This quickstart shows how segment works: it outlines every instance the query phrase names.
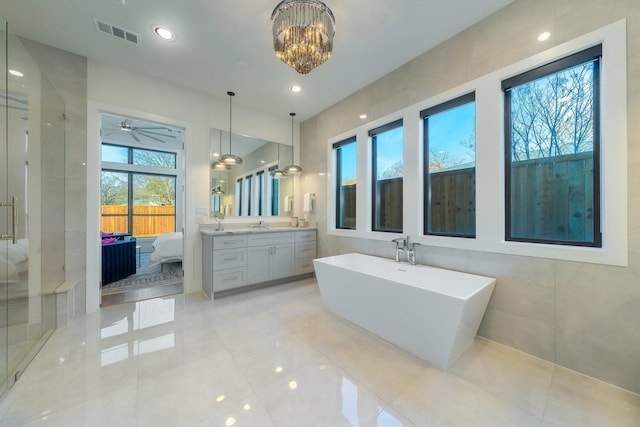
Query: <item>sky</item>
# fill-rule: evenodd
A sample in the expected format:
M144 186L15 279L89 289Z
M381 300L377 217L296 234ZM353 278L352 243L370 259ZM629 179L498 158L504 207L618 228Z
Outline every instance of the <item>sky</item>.
M475 134L475 103L469 103L429 117L429 135L430 151L438 152L442 151L447 152L449 160L455 160L455 164L461 164L474 162L476 158L460 143ZM377 135L378 162L377 168L380 175L387 168L403 158L402 127ZM356 177L356 143L344 146L341 150L342 158L342 180Z

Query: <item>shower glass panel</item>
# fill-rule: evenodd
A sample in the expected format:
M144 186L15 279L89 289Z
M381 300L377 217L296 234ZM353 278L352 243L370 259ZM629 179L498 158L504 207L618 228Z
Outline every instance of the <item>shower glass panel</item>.
M54 288L64 281L65 241L65 148L64 103L17 37L11 33L5 20L0 18L0 232L2 236L0 243L0 398L16 381L56 326L55 304L44 304L42 292Z

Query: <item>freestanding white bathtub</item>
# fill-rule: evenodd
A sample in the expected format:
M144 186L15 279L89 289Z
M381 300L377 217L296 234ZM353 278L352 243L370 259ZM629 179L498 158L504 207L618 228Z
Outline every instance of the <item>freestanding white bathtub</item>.
M314 266L323 302L328 310L354 323L438 367L446 370L473 341L491 295L496 280L492 278L431 267L397 262L389 259L355 253L315 259Z

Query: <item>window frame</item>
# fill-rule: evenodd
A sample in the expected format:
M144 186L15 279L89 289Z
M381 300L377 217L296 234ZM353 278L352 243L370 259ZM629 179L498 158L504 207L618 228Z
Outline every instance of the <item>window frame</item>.
M368 135L370 140L371 152L371 161L370 165L371 173L371 228L370 226L372 232L386 233L404 233L404 218L401 230L394 229L383 230L376 228L376 220L377 206L379 202L379 196L376 190L377 184L377 135L398 128L403 128L403 166L404 164L404 123L403 118L401 118L369 130ZM401 217L404 217L404 197L403 200L402 213ZM403 192L404 190L404 175L403 177Z
M601 81L600 76L603 53L602 44L598 44L539 66L502 81L501 86L504 98L504 142L503 146L504 160L504 179L505 183L504 204L505 213L504 222L504 235L506 241L513 242L601 248L603 243L601 223L601 217L603 213L601 209L601 131L600 113L602 107L601 100ZM593 167L593 241L583 241L520 237L513 237L512 232L512 178L512 128L511 124L512 108L511 96L513 88L517 87L589 62L593 63L593 145L592 149Z
M334 217L336 229L345 230L353 230L357 229L357 213L356 215L356 219L353 227L345 227L339 225L343 222L342 217L342 206L341 202L342 198L342 175L341 171L342 165L342 159L339 151L344 147L351 144L355 144L354 148L356 149L356 178L357 176L357 140L355 135L353 136L332 144L332 150L334 151L336 160L335 165L336 184L334 188L335 194L335 217ZM357 199L357 187L356 189L356 201Z
M472 103L474 104L474 124L477 118L476 111L476 93L473 91L433 106L422 110L418 113L422 123L423 141L422 139L423 149L422 167L423 181L423 202L422 206L423 212L423 235L476 239L476 219L477 213L474 213L474 232L472 235L459 233L435 232L429 231L430 210L431 202L431 173L429 170L429 158L428 117L441 113ZM474 151L474 170L476 167L476 155ZM474 147L477 140L474 140ZM475 186L475 177L474 179L474 188ZM477 193L474 198L477 198Z
M100 211L100 218L105 217L127 217L127 233L134 234L134 217L173 217L174 221L173 231L178 231L178 225L181 221L179 205L182 201L180 192L181 190L181 179L179 171L179 166L181 159L181 154L179 150L165 149L161 149L144 145L130 145L101 140L99 151L101 156L103 146L116 147L122 148L127 150L127 158L126 162L119 162L101 161L99 185L102 185L102 172L112 172L125 174L127 177L127 214L102 214ZM137 175L168 177L174 179L174 214L154 214L148 215L134 214L134 176ZM134 163L134 151L147 151L168 154L174 156L173 161L174 167L151 166ZM141 238L153 238L153 236L137 236Z

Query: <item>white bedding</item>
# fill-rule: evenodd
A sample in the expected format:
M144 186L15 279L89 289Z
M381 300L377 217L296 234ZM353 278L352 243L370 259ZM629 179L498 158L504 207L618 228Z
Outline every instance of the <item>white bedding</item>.
M25 239L20 239L15 245L11 242L4 243L0 244L0 283L15 283L19 281L19 273L26 269L28 257L28 241ZM8 276L4 276L6 270Z
M152 245L154 249L150 256L150 265L152 265L172 261L181 261L183 257L183 239L182 232L176 232L172 233L168 233L162 234L156 238Z

